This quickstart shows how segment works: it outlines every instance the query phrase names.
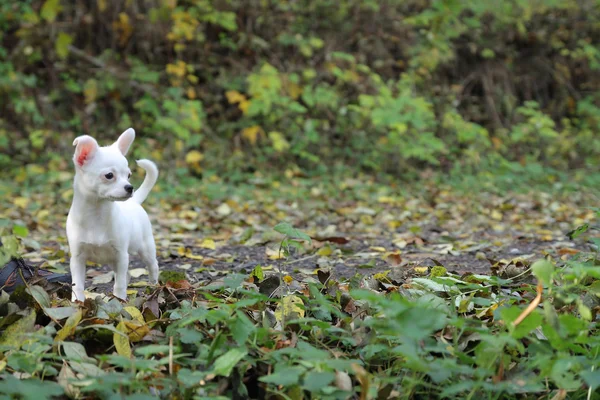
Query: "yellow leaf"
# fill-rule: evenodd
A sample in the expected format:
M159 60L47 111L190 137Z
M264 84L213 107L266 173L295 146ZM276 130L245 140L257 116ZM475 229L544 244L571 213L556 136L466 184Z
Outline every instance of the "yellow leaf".
M289 320L299 318L303 318L305 314L305 310L300 306L304 306L303 302L301 298L295 295L288 295L290 296L283 297L278 304L274 313L276 318L279 322L283 322L285 320Z
M58 56L63 59L67 57L69 53L69 45L73 42L74 38L70 35L64 32L60 32L57 37L55 44L55 50Z
M41 221L42 220L46 219L50 214L49 210L45 209L41 210L37 213L37 219Z
M394 202L394 198L389 196L381 196L378 198L378 202L381 203L387 204L392 203Z
M89 104L95 101L97 96L98 91L97 82L95 79L89 79L85 82L84 87L84 92L85 100L84 100L86 104Z
M49 22L53 22L58 14L62 8L60 4L60 0L46 0L40 10L40 16L45 20Z
M136 321L122 321L127 331L128 337L131 342L139 342L148 334L150 330L148 326L144 323L140 323Z
M201 255L196 255L190 250L192 249L187 249L185 256L187 258L197 260L202 260L205 258Z
M117 325L116 329L126 335L124 336L115 332L113 335L113 342L115 346L116 350L118 354L126 357L131 358L132 354L131 346L130 345L128 335L128 330L126 325L124 321L122 321Z
M421 275L426 275L428 272L428 267L415 267L414 270L417 273Z
M75 333L75 330L82 318L82 313L81 309L79 309L67 319L64 326L58 331L54 339L55 342L63 341L67 338Z
M107 6L107 0L97 0L97 6L100 12L102 12L106 10Z
M293 282L293 278L291 276L287 275L283 277L284 282L289 285Z
M73 189L72 188L65 190L61 195L61 197L64 201L68 201L72 198L73 194Z
M118 17L118 20L113 22L113 29L119 33L119 43L122 47L127 43L133 32L133 27L130 23L130 20L128 14L121 12Z
M493 210L491 213L491 218L495 220L500 221L502 220L503 216L501 212L497 210Z
M279 249L274 249L267 247L265 249L267 257L272 260L283 259L284 257L283 251L279 251Z
M372 246L371 245L370 250L378 252L386 252L386 249L384 247Z
M200 245L200 247L214 250L216 247L215 241L213 239L207 238L208 239L204 239Z
M300 86L292 82L290 82L287 87L287 90L291 98L295 100L302 94L303 90Z
M167 64L166 68L166 72L171 75L173 75L177 77L182 78L185 76L187 69L187 65L184 61L179 60L174 64Z
M191 151L187 153L185 160L186 164L196 164L202 161L204 157L202 153L196 150L191 150Z
M241 101L238 106L239 108L243 113L245 116L247 113L248 109L250 105L250 101L246 100L242 101Z
M194 89L190 87L191 88L188 88L186 93L188 98L191 99L195 99L197 97L196 93Z
M237 91L233 90L231 90L226 92L226 96L229 103L229 104L233 104L240 103L244 101L246 101L246 97L242 94Z
M326 257L331 255L332 253L333 252L331 247L329 246L325 246L323 247L317 251L317 255Z
M382 281L388 281L387 275L389 274L390 270L389 270L374 274L373 277L375 280Z
M253 145L255 145L257 141L259 134L262 135L263 132L261 127L256 125L244 129L242 130L241 135Z
M125 312L126 311L130 314L133 319L143 324L145 321L143 317L141 312L135 307L131 306L128 306L124 307Z
M17 197L13 200L13 204L18 207L23 209L26 208L29 202L29 199L25 197Z
M289 149L290 148L290 144L289 143L285 138L283 134L279 132L270 132L269 135L269 139L271 140L274 150L278 152L283 152Z

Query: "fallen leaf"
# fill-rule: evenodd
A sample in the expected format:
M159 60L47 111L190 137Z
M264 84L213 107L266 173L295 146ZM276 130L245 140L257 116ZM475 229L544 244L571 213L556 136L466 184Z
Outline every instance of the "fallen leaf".
M216 245L214 240L209 238L206 238L201 242L200 247L208 249L212 249L212 250L216 249Z
M138 278L143 275L148 275L148 272L146 268L134 268L136 269L131 269L129 272L132 278Z
M277 320L282 323L287 320L295 319L304 317L305 313L303 306L304 304L301 298L295 295L290 295L283 297L277 306L274 313Z
M74 334L77 327L81 320L83 315L81 309L79 309L66 320L65 324L57 333L54 339L55 342L63 341Z
M125 323L125 321L121 321L116 327L117 330L127 335L128 336L124 336L117 333L113 333L113 341L116 350L118 354L131 359L132 353L131 346L130 346L128 334L128 329Z

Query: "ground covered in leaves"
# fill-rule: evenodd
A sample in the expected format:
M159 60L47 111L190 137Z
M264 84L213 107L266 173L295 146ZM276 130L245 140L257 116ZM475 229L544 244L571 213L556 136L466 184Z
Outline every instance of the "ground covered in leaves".
M596 335L600 276L595 255L598 236L593 229L598 199L594 189L573 190L557 184L544 190L513 191L484 185L468 189L424 182L413 186L375 183L366 178L309 181L290 172L279 181L255 177L235 188L214 177L173 188L163 182L145 205L153 221L161 271L161 285L149 288L143 266L134 259L127 304L110 297L112 273L105 266L89 267L86 304L72 304L62 289L48 286L41 281L18 293L0 297L1 392L31 398L58 396L104 398L116 393L135 399L162 395L174 398L304 398L393 398L417 396L478 397L485 393L494 399L528 394L537 398L595 398L593 391L600 383L600 341ZM3 227L20 237L21 253L29 263L59 272L68 270L68 248L63 230L71 196L69 174L56 174L42 183L21 178L1 184Z

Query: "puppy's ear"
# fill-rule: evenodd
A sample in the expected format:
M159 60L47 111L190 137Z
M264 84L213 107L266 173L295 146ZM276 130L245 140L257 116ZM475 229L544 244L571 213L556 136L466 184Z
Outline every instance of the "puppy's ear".
M75 164L80 167L89 162L93 158L99 147L95 139L88 135L84 135L76 138L73 143L76 148L75 153L73 159Z
M114 144L120 151L124 156L126 155L131 145L135 138L135 132L133 128L129 128L121 134L117 141Z

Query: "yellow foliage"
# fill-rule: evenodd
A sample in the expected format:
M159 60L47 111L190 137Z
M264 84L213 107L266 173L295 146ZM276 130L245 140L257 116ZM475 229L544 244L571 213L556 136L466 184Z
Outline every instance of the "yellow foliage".
M249 127L242 130L241 134L243 138L247 140L253 145L255 145L257 141L259 135L264 135L264 132L260 126L256 125Z
M187 164L194 164L198 163L202 161L204 157L202 153L196 150L191 150L191 151L187 153L185 160Z
M198 20L191 15L187 12L182 10L178 10L173 12L171 17L173 21L172 31L167 35L167 38L172 41L185 40L190 41L194 38L194 34L199 24Z
M107 0L97 0L97 6L100 12L102 12L106 10L107 6Z
M89 79L85 82L84 86L84 90L85 102L87 104L93 103L96 100L98 92L97 80L93 79Z
M225 94L229 104L234 104L239 103L246 100L246 96L245 96L237 91L233 90L228 90Z
M246 100L242 102L240 102L238 106L241 111L245 114L247 114L247 111L250 105L250 101Z
M303 91L302 87L295 83L291 82L290 81L287 85L286 89L289 95L292 99L296 100L299 98Z
M166 72L171 75L173 75L179 78L183 78L185 76L187 68L186 69L187 65L184 61L179 60L174 64L170 64L172 63L167 64L166 68Z
M113 29L119 33L119 45L123 46L127 43L133 32L133 27L130 23L129 16L123 12L119 14L119 15L117 20L113 22Z
M279 132L270 132L269 135L269 139L271 140L274 150L278 152L283 152L289 149L290 148L290 144L289 143L285 138L283 134Z
M116 329L124 334L124 335L115 332L113 335L113 342L118 354L126 357L131 358L132 354L131 346L130 346L128 334L128 329L124 321L122 321L117 325Z
M205 238L200 245L200 247L213 250L216 249L216 245L214 240L209 238Z
M247 110L250 104L250 102L246 97L246 96L234 90L230 90L225 93L229 104L235 104L237 103L240 110L245 114L247 113Z

